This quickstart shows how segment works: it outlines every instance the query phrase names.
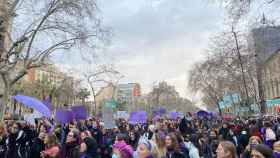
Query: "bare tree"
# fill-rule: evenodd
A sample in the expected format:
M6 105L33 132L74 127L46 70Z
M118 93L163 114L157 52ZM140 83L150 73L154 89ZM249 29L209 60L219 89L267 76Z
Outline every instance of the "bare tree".
M190 72L189 86L193 92L201 92L203 95L203 100L210 104L218 105L219 111L221 115L221 110L219 106L219 101L221 101L224 95L228 93L239 93L243 99L247 101L251 98L256 99L256 87L254 83L256 79L255 72L254 56L249 52L248 45L246 40L246 36L231 30L231 31L221 33L214 37L207 52L206 60L205 60L196 64ZM249 104L247 102L247 107Z
M99 66L98 69L90 72L85 73L84 76L88 85L90 86L92 95L94 100L93 104L94 108L95 109L91 109L91 114L93 114L93 110L96 115L97 108L96 103L95 97L96 99L96 84L101 83L116 85L117 85L118 81L124 77L119 71L115 70L113 66L111 65L101 65L103 66ZM116 90L115 88L114 92L114 94Z
M0 7L1 13L0 17L1 33L0 39L1 43L0 58L0 71L1 81L4 85L4 105L7 104L9 94L12 86L28 73L29 69L40 67L57 52L71 52L72 48L83 47L92 48L99 42L96 42L103 39L106 31L102 29L101 20L97 15L98 10L97 5L95 0L27 0L0 0ZM0 116L2 119L3 108L5 107L0 107ZM71 53L73 54L73 56L78 54Z

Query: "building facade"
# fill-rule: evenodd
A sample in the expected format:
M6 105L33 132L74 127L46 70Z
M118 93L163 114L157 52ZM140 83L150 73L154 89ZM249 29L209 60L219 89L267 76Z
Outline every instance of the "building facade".
M270 113L274 114L279 112L280 102L279 103L280 93L280 50L279 50L269 58L268 59L265 63L263 70L263 77L262 82L263 80L264 93L265 99L267 103L267 112Z
M266 107L267 113L276 113L275 107L278 103L274 100L280 97L280 80L279 76L280 62L279 52L280 48L280 26L267 26L263 26L252 30L252 38L249 42L250 46L255 54L256 60L256 65L258 85L258 92L260 92L260 88L262 88L264 99L266 102Z
M136 105L137 100L141 95L141 89L140 84L136 83L128 83L126 84L120 84L117 86L116 95L117 99L119 103L125 106L125 109L130 112L135 110L136 108L137 110L137 103Z
M116 87L112 84L110 84L105 87L101 88L98 92L95 97L95 101L96 107L93 108L95 108L97 112L101 112L102 108L102 107L105 103L107 101L111 99L115 99L115 93Z
M28 74L24 77L24 81L31 83L37 81L41 82L45 81L51 84L52 85L59 85L67 79L68 80L74 80L74 79L70 77L65 73L61 72L55 65L46 65L39 68L36 68L28 70Z

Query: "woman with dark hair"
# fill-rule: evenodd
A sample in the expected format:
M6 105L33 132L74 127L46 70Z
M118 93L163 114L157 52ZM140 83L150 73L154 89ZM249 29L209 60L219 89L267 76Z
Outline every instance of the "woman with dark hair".
M189 158L189 150L186 146L184 142L184 138L181 133L182 132L176 132L175 134L177 138L178 143L181 151L185 158Z
M167 150L166 157L167 158L184 158L184 156L181 151L180 148L179 143L178 143L176 135L173 133L168 134L165 138L165 142Z
M25 138L25 134L21 127L20 123L16 122L14 122L11 127L9 136L8 137L6 141L7 147L7 155L5 155L9 158L22 158L25 153L25 142L26 144Z
M96 140L94 138L90 137L86 137L86 139L85 137L82 144L81 142L80 149L81 154L82 152L81 156L82 154L81 158L98 158L97 151L97 145L98 147Z
M139 137L134 131L130 131L129 134L129 138L128 142L135 150L137 148L137 144L139 139Z
M64 157L67 158L78 158L80 157L79 153L80 154L79 135L79 131L76 129L72 129L68 134L66 139L66 143L64 149Z

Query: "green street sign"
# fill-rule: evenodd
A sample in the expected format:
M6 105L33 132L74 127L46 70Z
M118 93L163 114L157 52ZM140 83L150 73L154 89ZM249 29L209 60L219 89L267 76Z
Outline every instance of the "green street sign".
M116 100L112 99L105 102L105 107L110 108L116 108L118 104L118 102Z

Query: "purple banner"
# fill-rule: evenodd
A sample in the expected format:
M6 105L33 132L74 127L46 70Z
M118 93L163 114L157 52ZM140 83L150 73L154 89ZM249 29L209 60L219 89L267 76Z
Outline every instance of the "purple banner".
M146 112L144 111L140 111L136 112L132 112L130 115L129 122L131 124L143 123L147 123L146 122L148 118L148 116Z
M75 106L71 107L72 111L74 115L75 119L80 120L86 120L88 116L87 114L87 110L85 106L81 105L77 106Z
M74 120L74 115L72 111L70 110L61 109L57 109L56 113L55 114L55 120L63 124L68 123L69 123Z
M167 112L165 108L161 107L159 108L158 108L154 110L153 111L153 116L158 116L156 115L161 116L163 115L167 113L165 112Z
M179 113L177 112L170 112L169 114L169 118L173 119L177 119L179 117Z
M45 104L48 108L50 110L52 110L52 106L51 99L49 96L47 97L42 101L44 105Z
M197 116L200 117L206 117L210 114L208 112L201 110L197 112Z
M51 117L51 113L50 109L46 107L46 105L36 98L28 96L21 95L17 95L12 97L15 101L16 100L24 105L28 107L36 110L42 114L43 116L47 117Z

